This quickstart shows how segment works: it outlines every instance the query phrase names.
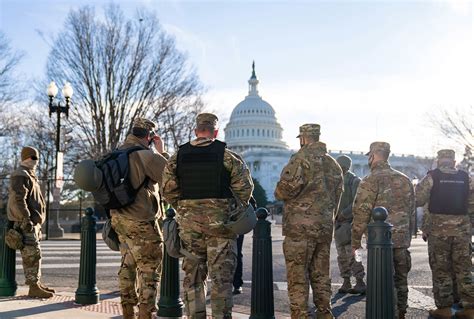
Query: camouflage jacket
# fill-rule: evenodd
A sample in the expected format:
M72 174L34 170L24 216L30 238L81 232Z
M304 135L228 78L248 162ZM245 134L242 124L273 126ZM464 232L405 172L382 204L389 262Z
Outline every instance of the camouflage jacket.
M382 206L386 208L388 212L387 222L393 224L392 233L393 248L409 248L411 241L411 226L414 225L415 211L415 199L413 186L409 178L399 171L392 169L388 162L384 161L373 164L371 171L360 183L354 200L353 209L352 238L352 247L359 249L362 235L366 230L367 226L371 219L373 209L378 206Z
M129 177L132 185L135 189L139 188L134 203L126 207L119 209L109 211L113 215L118 215L125 216L134 220L145 221L151 221L162 218L162 209L160 203L160 184L164 168L166 164L166 152L164 155L156 153L152 150L148 149L148 145L137 137L129 134L119 149L125 149L137 146L140 146L147 149L134 152L129 155L129 165L130 173ZM148 181L143 187L139 187L148 177Z
M337 211L340 198L343 188L342 170L335 160L328 154L324 143L317 142L304 146L295 154L291 157L289 162L283 169L275 191L275 198L284 201L283 226L283 235L293 237L306 237L319 238L330 241L332 237L333 219Z
M8 219L11 221L15 221L20 222L26 220L30 221L34 224L43 224L46 216L46 203L41 191L39 183L34 171L25 166L21 166L11 174L7 209Z
M179 181L177 177L177 152L169 160L163 175L163 196L177 211L177 220L182 230L189 230L216 236L233 238L237 236L223 225L228 221L230 207L235 201L231 199L219 199L215 198L203 199L192 199L180 200L181 195ZM243 202L248 203L253 190L253 183L248 169L244 162L240 160L230 151L226 149L224 153L224 166L230 173L230 181L231 187L235 195ZM213 142L213 139L201 138L191 141L191 145L199 147L207 146Z
M429 212L428 205L433 185L433 180L430 174L428 174L416 185L416 206L419 207L424 206L424 211L421 229L425 234L431 234L437 236L470 236L471 232L471 222L474 216L474 185L472 177L470 179L469 214L464 216L443 214L430 214ZM454 174L458 171L453 168L440 167L440 169L443 173Z

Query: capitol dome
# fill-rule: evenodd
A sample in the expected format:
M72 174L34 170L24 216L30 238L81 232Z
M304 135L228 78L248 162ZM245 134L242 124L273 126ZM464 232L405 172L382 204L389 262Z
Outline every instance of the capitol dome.
M232 113L229 121L225 128L225 139L228 147L236 151L241 152L254 148L267 149L288 149L287 145L282 139L282 127L277 121L273 107L259 95L257 87L259 83L255 71L255 63L252 64L252 74L249 80L249 93L244 100L237 104Z

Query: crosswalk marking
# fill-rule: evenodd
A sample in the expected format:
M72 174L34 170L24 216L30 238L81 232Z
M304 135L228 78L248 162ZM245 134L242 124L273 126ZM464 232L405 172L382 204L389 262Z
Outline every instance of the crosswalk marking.
M79 268L80 263L81 241L62 241L58 242L54 241L41 241L42 259L42 269L66 269ZM96 267L101 268L112 267L116 268L120 267L121 261L121 257L120 252L110 250L104 242L98 240L96 246L97 256L96 254L97 262ZM21 253L17 250L16 257L16 268L18 271L22 271L22 264Z

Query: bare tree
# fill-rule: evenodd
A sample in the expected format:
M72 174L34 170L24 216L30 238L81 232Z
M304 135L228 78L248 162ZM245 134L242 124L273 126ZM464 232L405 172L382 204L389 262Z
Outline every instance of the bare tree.
M102 20L95 13L94 9L86 6L70 12L64 27L64 31L57 36L50 53L47 65L47 77L59 83L70 82L75 90L70 117L70 122L87 155L96 157L109 151L117 146L119 142L130 130L133 119L137 117L150 117L161 123L169 119L169 113L175 110L185 114L193 111L201 105L202 87L194 70L188 66L186 56L176 48L174 39L163 30L154 14L144 11L138 11L135 19L127 19L117 5L108 5L104 11L105 16ZM164 134L172 134L172 130L163 130Z
M0 31L0 109L3 113L5 111L8 104L12 101L14 96L18 93L18 85L15 80L14 74L14 70L20 61L22 57L22 53L15 51L11 48L10 43L4 33Z
M471 172L474 165L474 158L472 155L472 151L474 148L474 107L471 106L463 109L458 108L458 109L449 110L447 109L440 111L440 113L432 117L435 128L446 138L458 144L463 146L464 150L463 159L460 163L460 168L464 169Z
M435 128L446 138L471 149L474 149L474 106L461 109L461 108L451 110L447 109L442 110L436 115L432 117Z

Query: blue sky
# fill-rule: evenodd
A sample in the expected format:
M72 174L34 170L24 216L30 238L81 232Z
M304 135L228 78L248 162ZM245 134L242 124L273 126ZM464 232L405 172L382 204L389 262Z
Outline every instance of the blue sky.
M471 1L456 0L436 1L285 1L143 1L117 1L128 15L133 15L137 7L143 7L156 12L165 29L176 36L178 47L185 50L207 88L206 101L211 109L218 113L224 125L234 107L247 93L247 81L250 76L252 59L256 61L257 74L260 80L259 91L263 98L273 105L284 129L284 138L294 149L299 145L295 137L299 125L310 121L322 124L322 138L331 149L364 151L373 140L385 140L391 143L393 152L432 155L441 147L459 148L433 133L428 120L429 115L444 107L465 108L474 104L473 76L474 72L473 5ZM0 0L0 27L12 41L12 45L26 53L20 71L32 80L43 75L49 45L40 35L50 38L60 31L68 11L79 4L96 5L99 12L106 1Z

